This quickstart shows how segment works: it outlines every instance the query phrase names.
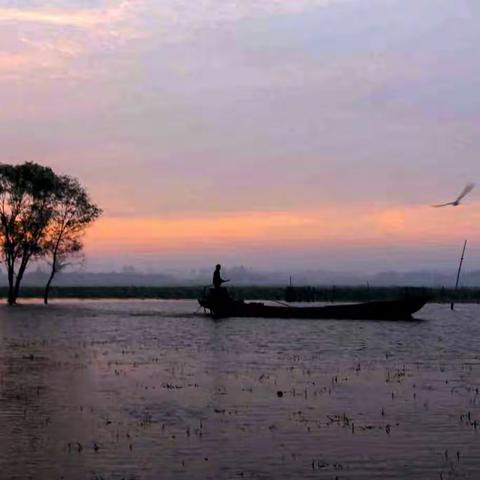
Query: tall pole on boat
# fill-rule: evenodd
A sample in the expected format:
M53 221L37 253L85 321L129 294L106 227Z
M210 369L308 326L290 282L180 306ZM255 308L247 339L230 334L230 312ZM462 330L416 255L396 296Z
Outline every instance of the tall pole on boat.
M461 271L465 254L466 247L467 243L467 240L465 240L459 265L457 274L455 288L455 292L457 292L458 288ZM451 305L451 310L455 309L454 308L454 303L452 300Z

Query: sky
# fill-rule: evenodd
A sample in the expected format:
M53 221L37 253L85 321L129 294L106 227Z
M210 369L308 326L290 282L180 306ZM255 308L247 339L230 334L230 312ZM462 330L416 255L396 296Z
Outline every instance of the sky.
M307 268L346 271L368 271L455 268L464 238L470 240L466 267L480 269L480 185L459 208L433 209L430 204L453 200L467 182L480 180L480 57L477 51L480 38L480 2L474 0L161 0L0 0L0 161L7 163L37 162L79 178L105 213L86 235L85 246L89 268L105 270L131 265L150 271L197 268L219 263L263 269Z

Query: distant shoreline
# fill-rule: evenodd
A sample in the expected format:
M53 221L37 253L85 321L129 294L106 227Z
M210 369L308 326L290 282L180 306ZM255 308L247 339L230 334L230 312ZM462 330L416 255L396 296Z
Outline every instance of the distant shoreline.
M285 301L287 296L293 301L344 302L356 302L397 298L405 295L418 294L427 295L436 303L449 303L453 301L460 303L480 303L480 287L472 288L461 288L456 291L452 288L408 287L377 287L355 286L349 287L341 286L293 287L288 294L286 287L274 286L241 286L228 289L232 297L253 300L272 300ZM123 287L96 286L88 287L52 287L51 298L106 299L196 299L200 297L205 287L201 286L144 287L127 286ZM43 298L43 287L24 287L21 291L21 298ZM7 294L7 288L0 286L0 296L5 298Z

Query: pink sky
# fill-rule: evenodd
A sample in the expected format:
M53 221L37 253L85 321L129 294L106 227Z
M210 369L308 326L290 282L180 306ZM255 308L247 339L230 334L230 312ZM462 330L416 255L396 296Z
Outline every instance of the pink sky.
M480 134L478 84L480 69L476 46L480 37L477 4L470 0L396 0L389 2L378 0L203 0L199 2L138 0L26 1L16 7L0 6L0 85L2 162L36 161L80 178L106 213L85 239L91 268L117 268L129 263L154 268L199 266L218 261L274 268L294 265L345 270L450 267L464 238L471 240L472 269L480 258L479 197L475 189L462 208L433 210L429 205L454 198L466 182L479 179Z

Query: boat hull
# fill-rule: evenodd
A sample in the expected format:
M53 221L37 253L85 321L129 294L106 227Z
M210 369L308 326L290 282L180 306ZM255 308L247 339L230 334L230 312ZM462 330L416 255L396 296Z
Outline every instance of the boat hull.
M281 318L302 319L343 319L366 320L406 320L411 319L413 314L421 309L429 300L425 297L408 297L403 299L388 301L378 301L353 304L332 305L321 307L273 306L262 303L237 301L223 295L218 295L214 292L210 292L199 300L200 305L210 312L213 318L241 317Z

